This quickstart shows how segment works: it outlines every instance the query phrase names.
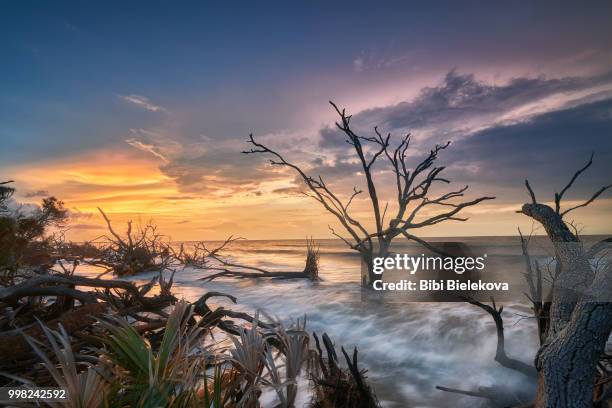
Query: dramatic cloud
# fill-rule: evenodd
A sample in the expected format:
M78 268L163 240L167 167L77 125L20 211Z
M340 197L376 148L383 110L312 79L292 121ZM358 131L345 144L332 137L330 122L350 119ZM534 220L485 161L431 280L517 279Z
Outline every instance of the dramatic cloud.
M451 70L439 86L423 88L416 98L390 106L365 110L354 115L352 119L353 126L360 132L370 134L374 126L378 126L382 131L398 133L410 132L414 134L417 144L426 140L428 144L445 140L456 140L483 129L527 120L535 115L564 108L569 105L587 102L591 99L601 99L612 95L612 73L595 77L537 78L516 78L503 85L492 85L479 80L472 74L461 74ZM337 130L331 126L321 130L321 146L327 148L343 148L347 146Z
M261 155L246 155L241 152L250 148L243 137L216 137L212 136L183 134L179 130L161 129L150 130L144 129L130 129L132 137L124 141L131 146L150 154L164 162L159 167L162 174L173 180L181 193L194 193L201 197L225 197L237 194L246 194L257 197L276 189L287 188L292 176L282 169L268 165L268 158ZM313 148L312 140L299 134L278 133L259 136L258 140L269 144L293 159L300 161L312 159L313 163L321 163L317 151L309 152ZM274 184L284 179L285 183ZM269 187L259 190L268 183Z
M584 197L604 185L610 184L612 169L612 98L606 100L569 108L536 116L525 122L491 128L480 131L455 144L444 155L444 161L449 164L450 171L463 182L474 183L486 183L500 191L510 188L522 188L521 181L528 177L536 189L546 195L543 199L551 199L553 192L561 189L575 171L587 162L591 152L595 152L594 165L573 188L568 197Z
M520 187L520 181L529 176L550 187L551 182L562 183L570 172L582 164L593 149L598 150L599 176L585 181L583 192L594 188L598 183L609 184L601 176L611 174L612 152L612 73L594 77L573 77L553 79L539 78L517 78L503 85L491 85L478 80L474 75L461 75L452 70L439 86L423 88L415 99L390 106L366 110L353 115L351 122L358 133L369 136L377 124L383 132L391 131L398 138L409 130L414 137L409 154L414 165L436 143L452 140L453 144L440 156L440 163L448 166L447 173L460 183L472 183L482 190L492 186L498 190L506 189L501 195L507 198ZM359 179L356 175L360 169L350 158L352 148L339 130L330 125L320 130L320 148L336 159L311 168L311 174L319 174L345 182ZM383 172L389 169L381 162L376 169Z
M334 115L326 102L331 98L346 107L359 134L371 137L373 125L400 138L408 130L415 136L409 152L410 163L417 163L435 143L452 139L454 144L439 157L449 177L458 183L469 183L476 193L492 193L501 198L485 205L488 213L459 228L450 225L435 233L515 233L515 214L508 210L524 199L523 177L529 177L538 191L552 191L596 149L595 164L574 193L586 192L605 179L610 148L606 101L612 100L612 87L610 2L596 2L584 7L562 2L522 5L488 2L470 8L459 2L440 4L397 2L394 7L330 4L324 9L279 2L263 13L259 3L244 4L242 14L229 7L212 7L195 17L192 8L175 9L168 1L140 10L147 15L137 21L107 8L93 14L90 7L13 7L3 14L4 56L0 69L9 81L0 94L0 172L15 181L17 200L39 202L38 197L23 198L28 192L47 191L96 218L76 223L91 224L101 221L95 206L101 206L119 223L142 216L160 219L160 229L178 239L222 238L233 231L232 221L240 225L240 234L255 238L303 237L304 233L328 237L326 213L313 201L294 194L304 187L292 171L268 164L266 155L242 155L249 132L315 177L319 174L341 197L364 181L361 169L345 140L333 126ZM382 196L393 198L393 175L380 163L374 168ZM356 199L350 206L365 219L372 216L366 199ZM258 12L262 30L230 30L227 21L238 27L247 26ZM598 221L603 198L588 211ZM593 225L608 233L611 224L597 221ZM79 33L57 21L77 22ZM24 30L23 21L37 21L29 30ZM487 227L477 223L494 213ZM219 227L202 234L201 226Z
M258 172L257 168L262 162L261 158L244 156L239 151L230 148L211 146L210 149L196 156L179 156L159 168L163 173L174 180L182 192L196 192L200 194L223 196L252 191L257 189L261 182L278 178L274 173L264 172Z
M354 114L351 123L360 134L370 135L374 125L399 137L409 130L415 138L409 153L415 165L435 143L453 139L453 145L441 155L441 162L448 167L446 173L459 183L471 183L478 192L503 185L506 190L498 195L508 198L517 190L517 183L527 176L525 169L529 168L539 175L547 168L560 170L561 166L571 163L576 166L589 155L575 146L576 131L582 128L585 151L598 146L606 154L611 145L605 140L610 122L607 103L612 99L612 73L591 77L537 78L516 78L501 84L493 84L480 80L474 74L461 74L453 70L448 73L440 84L423 88L415 98L389 106L369 109ZM301 180L290 170L268 165L265 155L243 155L240 151L248 148L242 137L224 137L183 134L185 128L174 124L174 128L130 129L131 137L125 140L130 146L152 155L163 162L159 167L162 174L173 181L180 192L199 197L226 197L238 195L263 198L269 193L290 196L304 190ZM354 186L363 189L361 169L343 135L331 124L320 129L318 141L296 131L263 135L257 139L280 152L289 160L299 164L311 175L320 176L339 194L349 194ZM375 178L389 181L380 187L382 195L393 194L393 183L388 176L389 169L382 159L375 169ZM536 149L547 150L535 161ZM553 176L548 179L562 180Z
M125 101L132 104L149 111L156 112L163 112L168 111L164 107L153 103L145 96L134 94L129 95L122 95L121 98Z

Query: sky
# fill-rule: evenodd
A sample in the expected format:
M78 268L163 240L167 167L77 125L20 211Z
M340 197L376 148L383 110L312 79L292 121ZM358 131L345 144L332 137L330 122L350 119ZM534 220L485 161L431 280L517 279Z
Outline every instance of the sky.
M453 141L438 159L455 189L470 184L467 199L485 195L498 197L465 211L470 221L443 223L418 232L423 236L515 235L518 227L530 231L532 222L515 212L528 198L523 182L528 177L540 201L550 201L594 151L594 163L567 195L566 206L576 205L612 179L612 5L609 1L575 2L372 2L135 2L19 2L0 2L0 179L15 179L16 202L28 204L52 194L64 201L72 216L69 237L82 241L105 233L96 207L102 207L114 222L153 220L165 234L176 240L222 239L233 234L252 239L331 238L328 226L339 227L314 201L298 193L303 187L291 172L268 165L265 157L242 154L250 133L314 175L321 175L341 197L362 184L361 173L342 135L333 127L337 116L327 101L332 100L353 115L353 126L360 135L371 136L375 125L399 139L409 131L413 137L409 158L415 165L437 142ZM571 220L583 234L612 233L612 194L606 193L590 206L572 213ZM393 180L382 165L374 171L383 200L393 201ZM356 217L371 225L370 205L364 197L351 205Z

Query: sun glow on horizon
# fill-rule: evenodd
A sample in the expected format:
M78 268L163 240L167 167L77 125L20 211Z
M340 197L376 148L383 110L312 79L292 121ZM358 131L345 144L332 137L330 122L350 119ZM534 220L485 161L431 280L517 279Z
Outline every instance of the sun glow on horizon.
M286 230L291 221L273 220L278 207L290 208L299 202L295 198L287 197L279 203L277 196L271 194L274 190L289 186L291 179L266 181L258 185L255 193L241 191L234 195L221 191L212 196L182 192L173 179L160 172L159 162L150 156L135 152L105 150L41 162L24 164L7 169L7 174L14 174L18 202L37 203L45 195L52 195L61 199L74 215L68 235L70 239L85 240L98 236L104 229L104 223L98 212L98 207L102 208L121 230L123 223L129 220L144 222L151 220L158 224L163 233L181 240L222 239L228 235L248 232L255 237L265 228L268 233L282 235L281 231ZM30 192L42 192L34 196ZM300 197L299 203L305 204Z
M162 233L176 240L214 240L223 239L230 235L237 235L252 239L292 239L314 236L320 238L333 238L327 226L332 225L338 232L342 231L334 218L321 209L315 201L293 191L286 193L276 192L294 186L291 178L267 180L253 186L253 190L238 189L235 194L221 194L207 195L181 191L175 180L162 173L155 157L137 152L105 150L41 162L30 163L9 169L8 176L14 173L19 202L38 202L43 195L31 196L33 190L60 198L73 215L67 238L80 241L94 238L105 232L105 225L96 208L101 207L109 216L119 231L123 231L125 222L129 220L142 223L153 221ZM517 226L529 231L528 222L515 213L521 203L505 202L490 202L473 208L466 212L470 222L451 222L419 231L423 236L513 235ZM580 220L586 225L593 226L585 233L603 233L606 227L596 220L605 215L612 206L612 199L603 198L595 202ZM353 203L353 215L362 220L371 219L370 204L366 198Z

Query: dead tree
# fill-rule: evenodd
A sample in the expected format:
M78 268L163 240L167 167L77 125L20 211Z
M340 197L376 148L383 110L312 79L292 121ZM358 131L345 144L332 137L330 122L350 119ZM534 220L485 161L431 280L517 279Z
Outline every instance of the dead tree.
M561 204L564 195L580 175L591 166L593 155L587 164L575 173L566 186L554 196L554 207L538 202L528 180L525 184L531 198L531 202L523 205L519 212L533 219L542 225L553 245L558 269L552 289L549 320L545 335L545 340L537 354L535 364L539 373L537 397L535 403L535 407L592 407L596 397L597 368L612 330L612 303L609 298L612 293L612 271L608 268L596 272L588 261L593 251L586 249L577 234L570 229L564 217L573 210L584 207L590 204L612 185L604 186L583 203L563 210Z
M405 135L397 146L391 147L391 133L383 136L375 126L374 130L375 136L366 137L355 134L350 125L351 116L329 101L341 119L336 125L346 138L346 142L352 147L362 169L369 199L371 203L375 232L368 231L362 222L352 216L349 208L354 199L364 192L355 187L352 193L347 199L343 199L331 190L321 176L311 176L298 165L285 159L280 153L256 141L251 133L248 142L254 147L242 153L249 154L261 153L273 156L269 163L273 165L287 167L296 172L310 191L303 193L313 198L337 219L349 236L345 237L330 227L332 234L342 240L350 248L359 252L363 261L368 267L368 275L365 284L372 282L375 278L372 269L373 257L386 257L393 239L401 235L408 239L419 243L429 249L439 253L438 249L414 234L413 231L447 221L466 221L467 219L458 215L463 209L494 198L486 196L467 201L456 203L453 199L463 197L468 186L433 197L429 193L434 185L451 183L448 179L441 176L444 166L435 166L439 153L449 146L450 142L436 146L427 156L412 169L408 163L407 152L411 142L411 134ZM382 208L373 169L380 158L386 159L386 163L392 169L397 190L395 215L385 225L385 219L390 206L388 201ZM441 208L441 212L429 217L419 217L425 207Z
M292 279L304 278L314 281L319 279L318 273L319 251L318 247L312 239L307 239L306 243L307 251L304 269L303 271L272 271L258 267L240 264L230 261L221 252L232 243L242 238L235 238L231 236L220 245L213 249L209 249L204 242L195 243L193 252L184 251L182 245L178 255L178 259L184 259L193 266L214 272L213 273L199 280L211 281L220 277L249 278Z
M82 334L94 330L97 318L109 313L130 317L135 322L155 323L162 320L151 318L155 315L162 316L167 314L162 310L177 300L170 292L172 282L157 282L157 277L148 283L138 286L132 282L119 280L98 279L53 272L49 274L32 276L6 288L0 285L0 307L4 316L8 316L10 311L10 320L0 319L0 372L10 372L14 374L31 367L32 350L23 334L40 341L45 336L38 323L46 322L47 326L55 329L61 325L66 333L78 337ZM159 294L146 296L157 283L160 287ZM40 302L33 307L32 297L41 298ZM57 303L66 306L60 309L56 307Z
M91 242L100 248L93 258L83 259L84 262L104 269L106 273L111 272L118 276L126 276L148 271L162 271L168 269L175 260L171 253L168 243L163 235L157 232L157 227L151 223L134 228L132 221L128 221L126 232L123 237L115 231L109 218L102 209L98 208L107 226L110 235L105 235Z

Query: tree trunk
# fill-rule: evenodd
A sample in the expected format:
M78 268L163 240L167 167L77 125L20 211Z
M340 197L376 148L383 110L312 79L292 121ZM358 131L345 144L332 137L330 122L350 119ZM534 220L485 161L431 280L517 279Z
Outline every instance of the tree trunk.
M612 327L612 303L590 302L579 304L573 314L575 318L556 336L548 343L542 347L538 354L538 363L540 372L537 397L535 407L540 408L567 407L583 408L593 407L593 400L596 371L596 365L603 352Z
M379 275L375 273L373 269L374 268L373 261L374 255L370 252L360 252L361 257L362 267L365 268L365 272L362 268L362 287L365 288L371 288L372 284L375 280L379 279Z
M378 274L374 272L374 266L373 264L375 256L376 257L386 258L389 254L388 246L381 247L375 254L372 250L366 251L360 251L362 266L367 271L362 271L362 286L369 289L372 289L372 285L374 281L382 279L383 274Z
M612 329L612 303L606 302L612 290L612 277L609 270L601 270L596 277L580 239L570 231L559 213L545 204L524 204L522 212L540 222L544 227L549 238L555 246L555 254L559 269L554 284L549 326L546 341L541 347L536 358L536 367L539 371L538 388L535 404L536 408L570 407L581 408L593 407L594 389L597 372L597 364L601 357Z

